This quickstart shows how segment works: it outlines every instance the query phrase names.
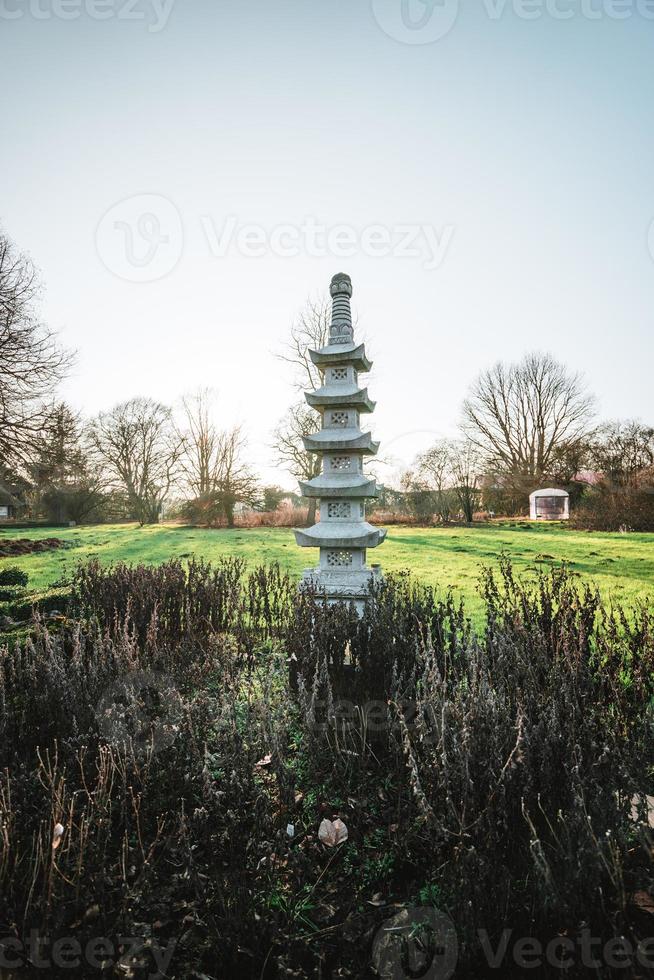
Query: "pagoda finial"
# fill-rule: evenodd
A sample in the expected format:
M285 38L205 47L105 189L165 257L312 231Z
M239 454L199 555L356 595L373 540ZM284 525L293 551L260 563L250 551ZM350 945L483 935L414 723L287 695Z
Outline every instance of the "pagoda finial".
M332 297L332 315L329 344L347 344L353 341L353 331L350 301L352 294L352 283L349 275L341 272L332 277L330 285L330 293Z

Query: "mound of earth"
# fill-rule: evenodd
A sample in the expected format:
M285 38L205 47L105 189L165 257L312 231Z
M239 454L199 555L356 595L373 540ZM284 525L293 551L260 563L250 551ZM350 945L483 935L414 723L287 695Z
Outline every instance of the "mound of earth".
M64 540L56 538L48 538L35 540L18 538L20 539L0 539L0 557L19 556L48 551L66 547L67 545Z

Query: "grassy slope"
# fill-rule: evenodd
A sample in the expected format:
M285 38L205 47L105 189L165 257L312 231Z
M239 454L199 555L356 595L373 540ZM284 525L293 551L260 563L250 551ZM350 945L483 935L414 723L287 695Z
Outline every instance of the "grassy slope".
M619 534L574 532L558 526L503 524L464 528L390 528L388 540L374 556L389 571L409 569L420 579L444 588L452 586L465 597L470 613L477 614L481 608L476 589L480 565L493 563L504 550L510 555L517 571L528 575L554 561L566 560L582 578L595 580L605 596L628 604L644 594L654 595L654 534ZM17 558L0 559L0 568L4 564L19 565L30 573L30 587L39 590L53 583L82 559L97 557L104 562L162 562L169 558L194 556L214 560L224 555L241 555L250 563L277 561L296 575L313 560L313 553L297 549L290 529L209 530L170 526L139 528L132 524L55 530L0 531L0 537L60 537L71 543L71 549Z

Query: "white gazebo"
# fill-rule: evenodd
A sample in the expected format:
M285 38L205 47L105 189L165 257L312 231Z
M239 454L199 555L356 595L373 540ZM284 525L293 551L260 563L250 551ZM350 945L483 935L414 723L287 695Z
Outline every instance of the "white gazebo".
M530 495L530 518L534 520L568 520L570 516L569 503L569 495L567 491L554 488L547 488L534 491Z
M332 299L332 318L327 346L309 352L312 361L322 374L323 384L319 390L305 393L306 402L321 415L321 430L303 439L305 450L318 454L322 462L320 476L300 484L303 497L320 499L320 521L312 527L295 531L297 545L319 549L319 566L305 571L303 582L325 593L329 602L353 602L360 612L368 596L370 583L381 578L379 565L367 566L366 552L382 543L386 535L385 529L371 526L365 519L365 500L377 496L376 482L364 473L364 459L377 453L378 445L368 432L360 429L361 416L372 412L375 406L366 388L359 387L359 376L370 371L371 363L366 356L364 345L354 341L350 301L352 286L350 277L342 273L333 277L330 288Z

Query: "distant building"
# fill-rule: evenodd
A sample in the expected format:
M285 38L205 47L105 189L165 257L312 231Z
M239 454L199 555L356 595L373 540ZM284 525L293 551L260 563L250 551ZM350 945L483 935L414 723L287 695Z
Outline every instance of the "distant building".
M24 509L25 505L7 489L0 484L0 521L14 520L21 515Z
M554 488L547 488L534 491L530 495L530 518L534 520L568 520L570 516L569 501L569 495L567 491Z
M604 475L602 472L589 470L580 470L573 478L574 482L584 484L587 486L596 486L602 483L604 479Z

